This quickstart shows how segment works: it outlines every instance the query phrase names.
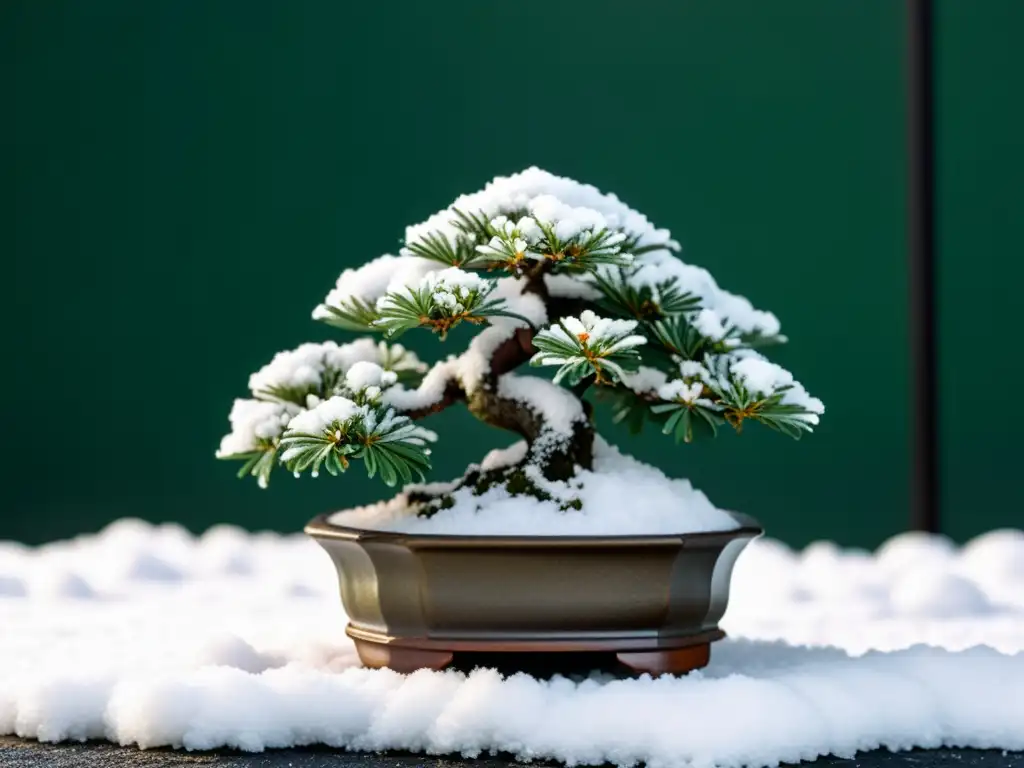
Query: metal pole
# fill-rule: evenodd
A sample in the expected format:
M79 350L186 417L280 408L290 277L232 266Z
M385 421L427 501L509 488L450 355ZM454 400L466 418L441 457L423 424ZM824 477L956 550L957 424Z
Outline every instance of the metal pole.
M939 485L937 329L936 304L934 90L933 41L933 0L906 0L907 105L909 296L909 331L912 366L912 436L911 529L938 533L939 527Z

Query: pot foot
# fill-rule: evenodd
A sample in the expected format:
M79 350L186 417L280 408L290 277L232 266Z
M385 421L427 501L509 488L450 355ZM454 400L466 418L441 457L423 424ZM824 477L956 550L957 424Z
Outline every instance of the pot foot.
M616 654L618 661L638 673L648 673L654 676L665 674L681 675L706 666L710 659L710 643L703 644L677 649L637 652L620 652Z
M388 668L400 673L410 673L420 669L441 670L450 664L453 658L453 651L431 650L404 647L353 639L360 659L367 668Z

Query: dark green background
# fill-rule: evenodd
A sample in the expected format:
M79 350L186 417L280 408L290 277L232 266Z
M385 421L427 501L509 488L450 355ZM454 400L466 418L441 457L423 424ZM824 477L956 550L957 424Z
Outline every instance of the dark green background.
M829 408L818 434L798 443L760 432L677 449L655 433L633 443L613 428L608 436L674 474L688 476L718 504L755 514L776 535L798 545L819 537L872 547L907 522L908 426L902 4L891 0L676 2L364 3L89 0L80 2L8 0L0 6L3 96L4 365L2 398L7 435L0 536L35 542L92 530L121 515L180 521L199 531L217 520L294 531L316 512L380 499L388 490L358 475L295 482L283 474L263 493L213 458L233 397L243 395L247 376L280 349L335 335L308 318L341 269L396 248L403 229L492 177L534 164L613 190L682 240L686 258L709 268L724 286L776 311L794 343L778 355ZM1023 273L1015 214L1020 201L1023 55L1015 37L1024 22L1024 2L944 2L938 8L944 516L950 533L962 538L998 525L1022 524L1014 480L1018 445L1015 404L992 414L998 381L1013 389L1024 374L1010 313ZM436 478L446 478L508 439L459 413L437 417ZM449 352L428 336L417 347L429 357Z

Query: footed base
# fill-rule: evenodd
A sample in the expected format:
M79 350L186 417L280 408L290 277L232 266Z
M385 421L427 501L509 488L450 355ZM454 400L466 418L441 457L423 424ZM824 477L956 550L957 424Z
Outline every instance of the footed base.
M372 668L388 668L400 673L409 673L422 669L440 670L450 668L466 672L479 667L493 668L504 674L523 672L542 678L558 674L586 674L597 671L626 676L645 674L656 676L664 674L683 675L707 665L710 659L710 640L722 637L720 632L714 637L684 647L649 650L591 650L561 649L554 645L532 647L528 650L517 650L514 645L500 651L501 644L489 643L474 644L454 643L458 648L443 648L444 642L432 642L430 648L417 647L352 637L360 659L365 666Z

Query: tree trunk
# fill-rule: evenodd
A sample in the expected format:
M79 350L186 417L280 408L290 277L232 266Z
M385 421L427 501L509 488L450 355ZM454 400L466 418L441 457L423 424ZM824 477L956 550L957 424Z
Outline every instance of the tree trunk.
M593 452L594 430L586 408L581 408L580 417L574 422L571 435L565 435L558 432L535 410L528 403L500 396L494 388L479 388L468 396L467 403L470 411L478 418L488 424L517 433L527 441L528 449L524 464L537 465L547 480L564 481L575 475L577 468L591 469L593 465Z

